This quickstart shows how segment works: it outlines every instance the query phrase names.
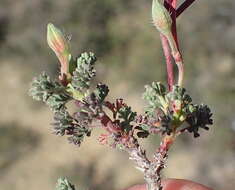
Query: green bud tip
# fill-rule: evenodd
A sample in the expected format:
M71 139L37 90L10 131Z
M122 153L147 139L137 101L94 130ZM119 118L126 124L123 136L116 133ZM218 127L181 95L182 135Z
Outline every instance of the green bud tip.
M47 27L47 41L49 46L56 54L60 54L64 52L64 51L68 51L68 44L62 32L52 24L50 22Z

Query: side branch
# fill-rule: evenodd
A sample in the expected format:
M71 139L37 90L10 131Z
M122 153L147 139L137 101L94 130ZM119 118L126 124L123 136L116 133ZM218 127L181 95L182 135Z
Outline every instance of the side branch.
M191 6L195 0L185 0L179 7L176 11L176 17L180 16L182 12L183 13L189 6Z
M129 147L127 146L125 147L127 152L128 152L130 156L129 155L129 159L134 161L136 164L136 169L140 170L141 171L145 174L146 172L149 168L151 162L149 160L146 155L145 151L143 150L142 149L136 140L132 139L136 142L133 143L133 147Z

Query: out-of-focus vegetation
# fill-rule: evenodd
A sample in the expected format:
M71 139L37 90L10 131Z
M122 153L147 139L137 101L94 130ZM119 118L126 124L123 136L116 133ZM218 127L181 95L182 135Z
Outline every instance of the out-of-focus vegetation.
M58 71L58 62L52 51L46 46L46 24L51 21L64 30L68 35L72 34L71 44L75 50L73 54L79 54L84 51L92 51L96 53L99 59L97 80L107 82L111 88L112 97L124 97L136 111L141 111L144 104L140 97L144 89L142 85L154 81L165 81L166 77L165 66L158 34L152 26L150 16L151 2L140 0L72 0L68 1L60 0L23 0L19 1L7 0L1 0L0 11L0 101L1 105L0 126L0 180L1 188L6 190L43 189L53 189L57 178L64 174L77 186L94 189L120 189L129 185L142 182L142 175L135 170L125 154L99 145L93 140L88 139L78 151L75 146L68 144L65 139L52 136L49 124L51 116L46 107L34 102L27 95L28 87L32 77L44 70L53 75ZM213 108L215 123L209 132L204 132L201 138L193 139L190 135L181 137L170 153L170 158L165 175L169 177L190 179L218 189L234 190L235 180L235 108L235 23L234 16L235 4L234 0L225 0L198 1L180 17L178 28L181 47L185 62L186 77L185 85L195 101L204 102ZM158 139L153 139L144 143L152 151L157 145Z

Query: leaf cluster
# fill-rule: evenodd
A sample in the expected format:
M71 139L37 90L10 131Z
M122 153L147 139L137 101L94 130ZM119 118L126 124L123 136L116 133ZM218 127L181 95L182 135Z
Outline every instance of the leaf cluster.
M58 135L64 136L64 135L68 136L68 140L76 145L80 145L83 140L85 136L90 136L91 130L89 127L92 121L92 117L98 113L101 105L107 95L109 91L108 87L102 84L98 84L95 90L89 94L85 93L90 87L90 82L95 75L94 65L96 61L96 56L92 53L82 53L77 59L77 63L70 62L74 69L73 74L67 84L51 80L49 76L45 73L43 73L33 80L29 93L33 98L38 101L42 101L48 105L52 109L54 113L54 120L53 125L55 134ZM67 109L66 105L70 100L74 100L78 102L78 98L82 103L84 107L81 108L71 116Z
M189 127L187 129L189 132L194 134L194 137L199 137L200 135L198 132L199 128L202 128L206 130L210 130L209 129L208 125L212 125L213 124L212 115L210 108L206 105L200 104L202 105L194 105L187 117L186 120L186 121L189 125Z
M76 67L75 71L73 71L72 79L71 83L74 88L82 92L90 87L90 82L92 78L96 75L96 70L94 69L94 65L97 60L97 59L93 52L92 54L90 51L90 53L84 52L86 53L82 53L77 59Z
M57 135L64 136L64 135L68 136L68 138L69 142L79 146L83 140L85 136L90 136L91 132L91 131L88 126L86 122L85 124L85 117L81 118L84 119L84 120L78 119L79 118L78 116L72 117L70 115L66 110L61 110L57 112L56 112L54 116L54 123L52 124L54 127L54 133Z
M207 130L209 129L208 125L212 125L213 123L212 118L211 120L212 115L211 111L209 107L205 105L198 105L192 103L192 98L187 94L185 89L181 87L177 86L173 86L173 91L167 92L165 87L161 83L157 83L153 82L151 85L145 86L146 90L143 95L143 98L147 101L148 105L146 109L146 119L139 121L138 129L140 129L140 137L147 137L149 133L159 131L163 134L167 133L169 136L172 132L176 132L179 127L186 123L188 126L186 131L194 133L194 137L199 137L199 127Z
M42 101L48 105L53 111L57 111L64 107L65 105L71 98L66 89L61 83L54 81L51 80L49 76L45 73L43 73L40 75L32 81L31 87L29 91L29 95L33 97L33 99L37 100L38 101Z

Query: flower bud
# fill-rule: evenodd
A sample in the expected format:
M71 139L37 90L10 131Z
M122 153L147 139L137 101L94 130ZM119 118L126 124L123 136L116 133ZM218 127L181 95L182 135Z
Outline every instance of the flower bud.
M54 52L58 58L60 62L61 66L61 78L63 78L68 72L68 68L70 56L69 51L69 46L68 42L65 38L62 32L52 24L50 22L47 26L47 42L49 46Z
M166 8L165 8L163 3L162 0L153 0L152 7L152 13L153 23L155 27L159 30L159 32L165 35L169 34L171 32L172 20L170 15Z

